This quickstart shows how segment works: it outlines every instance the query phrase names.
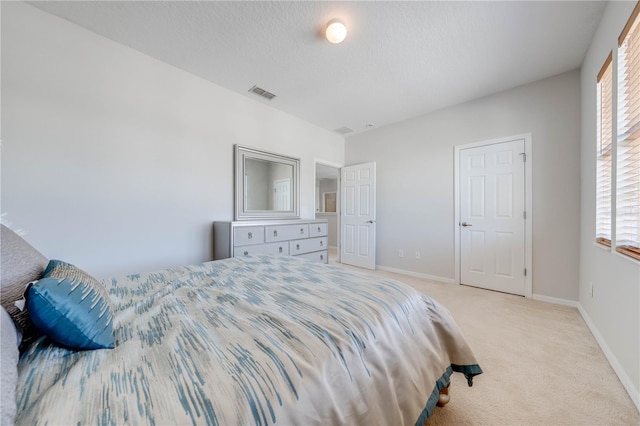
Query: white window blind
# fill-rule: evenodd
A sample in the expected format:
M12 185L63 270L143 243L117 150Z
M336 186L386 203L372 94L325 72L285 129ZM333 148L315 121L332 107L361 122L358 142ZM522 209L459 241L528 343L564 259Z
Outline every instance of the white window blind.
M596 241L601 244L611 246L611 204L612 162L612 112L613 108L612 93L613 87L612 74L612 53L610 53L597 77L597 145L596 208Z
M639 1L619 38L618 61L618 100L617 159L616 200L616 250L640 260L640 28L638 16L640 12L640 3Z

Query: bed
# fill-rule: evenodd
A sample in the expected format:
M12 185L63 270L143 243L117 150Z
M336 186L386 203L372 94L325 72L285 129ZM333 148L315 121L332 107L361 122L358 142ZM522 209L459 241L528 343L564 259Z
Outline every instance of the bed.
M400 282L377 278L340 267L306 261L287 256L255 256L234 258L100 281L110 305L100 317L110 324L112 348L80 350L70 348L47 335L37 336L20 352L15 389L15 424L118 424L305 425L364 424L423 425L446 390L454 371L466 375L469 384L482 371L449 312L435 301ZM52 264L23 246L28 243L3 228L2 240L3 272L3 308L12 305L5 283L5 266L16 264L22 269L32 261L21 260L20 255L38 259L25 274L23 286L40 276L33 286L45 281ZM36 307L28 304L30 317L37 318ZM13 273L12 282L21 282Z

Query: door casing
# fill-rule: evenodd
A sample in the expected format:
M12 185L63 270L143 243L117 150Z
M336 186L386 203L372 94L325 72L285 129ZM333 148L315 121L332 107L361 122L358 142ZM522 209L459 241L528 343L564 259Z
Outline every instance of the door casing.
M344 165L337 163L317 158L314 158L314 181L317 177L317 165L319 164L331 167L337 169L336 205L337 237L336 243L337 245L337 262L340 263L341 239L341 225L340 220L341 198L341 170ZM317 190L314 184L314 194ZM317 198L318 194L316 192L315 197ZM315 218L315 211L314 216Z
M500 138L482 141L463 145L454 146L454 219L453 223L454 229L455 267L454 284L461 284L460 275L461 254L460 241L460 169L459 165L460 151L466 149L507 142L520 139L524 139L526 160L525 165L525 210L527 215L525 223L525 267L527 271L525 278L525 297L532 298L532 280L533 276L532 263L532 250L533 246L532 237L533 209L532 184L532 167L533 163L532 150L532 133L527 133Z

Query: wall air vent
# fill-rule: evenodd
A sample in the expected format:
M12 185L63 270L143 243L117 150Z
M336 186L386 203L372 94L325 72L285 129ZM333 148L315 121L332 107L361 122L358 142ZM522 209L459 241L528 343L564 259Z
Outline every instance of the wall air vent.
M334 132L344 135L353 132L353 129L352 129L348 127L344 126L342 127L334 130Z
M249 89L249 92L251 92L256 94L269 100L271 100L276 97L276 95L261 88L256 85L255 85Z

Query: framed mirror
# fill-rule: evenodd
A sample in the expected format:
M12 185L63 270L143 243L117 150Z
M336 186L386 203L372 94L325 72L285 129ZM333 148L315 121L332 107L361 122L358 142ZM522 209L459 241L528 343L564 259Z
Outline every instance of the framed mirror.
M235 220L278 219L299 219L299 159L276 154L239 145L235 145Z

